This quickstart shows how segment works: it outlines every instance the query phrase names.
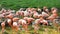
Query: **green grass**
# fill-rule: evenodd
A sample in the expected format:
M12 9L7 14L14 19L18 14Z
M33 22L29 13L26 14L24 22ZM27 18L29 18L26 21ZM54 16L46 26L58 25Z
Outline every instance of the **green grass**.
M60 34L60 32L58 32L58 30L51 26L40 26L40 28L41 29L37 30L39 34ZM9 27L4 28L6 29L6 33L5 31L4 34L12 34L13 32L15 33L14 34L18 33L19 34L26 34L25 31L21 30L22 31L14 32L11 28ZM29 34L33 34L34 32L33 28L30 26L29 25L30 30L29 28ZM1 34L1 30L0 29L0 34ZM47 29L47 31L44 30Z
M9 8L17 10L22 7L26 7L24 8L31 7L40 7L47 6L48 8L55 7L60 8L60 0L0 0L0 8L3 8L1 7L8 9Z

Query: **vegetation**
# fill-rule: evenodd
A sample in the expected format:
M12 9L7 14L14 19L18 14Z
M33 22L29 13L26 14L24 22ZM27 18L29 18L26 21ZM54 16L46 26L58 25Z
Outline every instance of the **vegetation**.
M60 34L60 31L58 31L58 28L51 26L40 26L40 29L36 31L38 31L38 34ZM7 30L3 33L6 34L14 34L12 33L17 34L15 33L20 34L28 34L23 30L21 30L17 32L13 31L10 27L6 27L5 30ZM29 34L34 34L34 30L30 25L29 28ZM0 28L0 34L2 33ZM45 30L46 28L46 32Z
M55 7L60 8L60 0L0 0L0 9L3 8L10 9L8 8L18 10L20 8L25 7L23 8L32 7L36 7L34 8L39 7L40 7L40 8L44 6L47 6L48 8Z

